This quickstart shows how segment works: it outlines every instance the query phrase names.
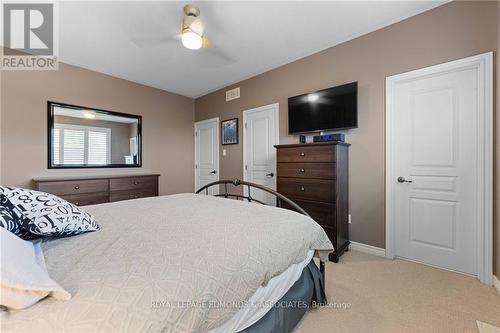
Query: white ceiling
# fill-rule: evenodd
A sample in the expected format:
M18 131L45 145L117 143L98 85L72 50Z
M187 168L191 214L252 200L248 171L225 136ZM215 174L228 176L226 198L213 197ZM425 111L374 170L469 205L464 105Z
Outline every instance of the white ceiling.
M180 41L172 40L157 44L144 45L137 42L137 37L143 40L159 38L169 39L179 33L183 6L188 2L60 2L59 48L61 61L190 97L198 97L226 86L378 29L443 4L443 1L335 2L191 2L200 8L206 34L213 46L212 52L203 49L196 51L185 49ZM222 51L227 55L223 58L217 57L216 51Z

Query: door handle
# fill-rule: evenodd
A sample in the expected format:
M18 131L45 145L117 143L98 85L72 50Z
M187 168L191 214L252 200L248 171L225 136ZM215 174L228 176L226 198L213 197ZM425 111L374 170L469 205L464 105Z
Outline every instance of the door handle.
M209 173L211 174L216 174L217 172L218 171L214 170Z
M412 181L410 180L406 180L403 176L402 178L401 176L397 178L397 181L400 183L412 183Z
M270 178L274 177L274 173L273 172L269 172L271 173L266 174L266 177L270 177Z

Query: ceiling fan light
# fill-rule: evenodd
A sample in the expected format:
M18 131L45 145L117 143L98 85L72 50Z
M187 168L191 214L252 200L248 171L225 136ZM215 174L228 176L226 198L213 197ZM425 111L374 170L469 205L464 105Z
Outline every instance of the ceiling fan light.
M87 119L95 119L96 117L96 113L91 111L83 111L83 117Z
M201 36L189 30L182 32L182 44L187 48L192 50L196 50L201 48L203 43L203 40Z

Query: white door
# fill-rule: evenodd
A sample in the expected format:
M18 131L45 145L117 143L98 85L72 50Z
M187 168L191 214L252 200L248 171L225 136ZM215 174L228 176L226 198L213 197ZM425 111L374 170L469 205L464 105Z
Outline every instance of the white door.
M244 148L244 180L262 185L274 190L276 190L276 149L274 145L278 144L279 138L279 131L278 127L279 121L279 105L278 103L249 110L243 112L244 130L243 140ZM251 197L270 205L275 205L276 198L272 195L260 190L255 190L254 193L250 193ZM244 186L245 195L248 195L247 188Z
M195 123L195 191L212 182L219 180L219 117L207 120L198 122ZM212 187L209 194L214 194L215 187Z
M394 83L391 88L390 101L392 110L390 119L391 169L388 187L392 190L395 251L396 256L460 272L477 275L478 210L484 210L479 201L478 191L482 180L477 176L484 171L479 167L484 163L482 134L480 130L483 110L479 102L484 93L479 88L478 67L464 65L449 68L445 66L441 71L438 66L429 72L418 72Z

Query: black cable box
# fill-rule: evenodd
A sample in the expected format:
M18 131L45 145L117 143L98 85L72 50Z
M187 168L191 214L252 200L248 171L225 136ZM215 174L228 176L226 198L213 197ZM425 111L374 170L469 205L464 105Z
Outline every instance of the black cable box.
M345 135L341 133L337 133L339 134L332 134L318 135L313 137L313 142L330 142L332 141L345 142Z

